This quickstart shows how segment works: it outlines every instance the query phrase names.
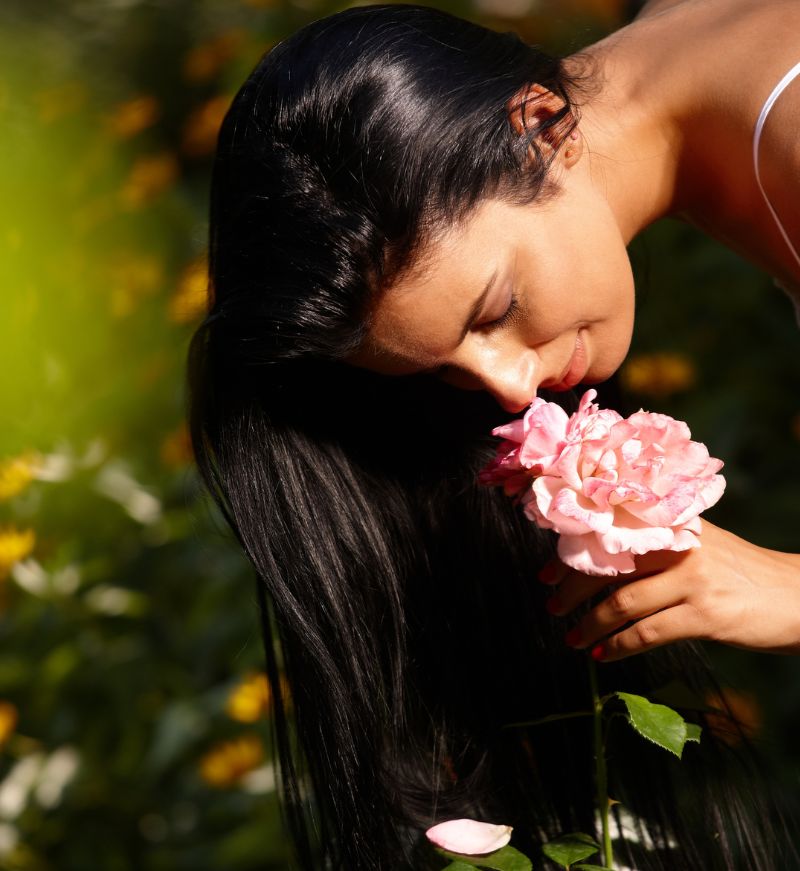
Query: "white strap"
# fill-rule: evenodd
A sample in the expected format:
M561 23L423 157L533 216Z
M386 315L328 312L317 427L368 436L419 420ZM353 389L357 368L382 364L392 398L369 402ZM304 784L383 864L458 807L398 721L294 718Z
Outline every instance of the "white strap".
M756 181L767 205L787 245L794 256L795 260L800 264L800 256L789 238L762 185L759 168L758 153L761 135L768 115L774 104L785 89L800 73L800 62L791 68L776 86L764 104L756 124L753 145L753 156Z

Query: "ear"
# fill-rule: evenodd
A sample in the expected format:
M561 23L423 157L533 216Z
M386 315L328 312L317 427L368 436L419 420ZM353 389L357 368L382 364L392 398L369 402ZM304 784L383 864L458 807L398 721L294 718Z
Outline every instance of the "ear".
M519 90L507 103L509 121L519 135L535 130L564 108L565 102L561 97L538 83L532 83ZM536 144L545 160L550 160L555 152L565 167L574 165L580 157L582 150L582 138L570 112L564 118L535 136Z

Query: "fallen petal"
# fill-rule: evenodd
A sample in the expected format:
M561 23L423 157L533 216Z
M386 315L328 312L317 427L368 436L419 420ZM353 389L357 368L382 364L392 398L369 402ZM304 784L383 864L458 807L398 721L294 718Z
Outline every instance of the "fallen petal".
M497 825L469 819L457 819L440 823L428 829L426 835L430 841L446 850L471 855L490 853L507 845L511 838L512 827L505 825Z

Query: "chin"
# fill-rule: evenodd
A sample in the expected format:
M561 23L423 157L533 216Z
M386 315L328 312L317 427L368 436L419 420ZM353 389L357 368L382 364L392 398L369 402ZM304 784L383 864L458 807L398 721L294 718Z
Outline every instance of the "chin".
M580 382L581 386L590 386L600 384L606 381L616 373L622 365L622 361L615 366L595 367L590 367L586 374Z

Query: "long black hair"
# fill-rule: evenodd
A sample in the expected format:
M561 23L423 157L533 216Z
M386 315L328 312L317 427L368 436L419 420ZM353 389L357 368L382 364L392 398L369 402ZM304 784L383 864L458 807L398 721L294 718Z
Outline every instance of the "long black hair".
M506 33L497 33L433 9L405 4L352 8L307 26L266 54L237 94L221 128L210 194L210 313L193 337L189 354L189 419L199 472L256 570L285 818L300 867L358 871L437 868L444 864L425 844L424 829L438 821L463 816L514 825L514 844L534 856L541 842L563 831L595 829L589 738L581 719L553 727L503 728L506 724L585 707L588 694L584 656L563 646L562 627L547 615L536 572L553 553L553 538L529 524L500 492L476 486L476 473L493 451L487 432L504 418L489 396L458 391L422 375L388 379L348 365L345 359L362 341L372 299L421 257L425 244L489 196L523 204L558 193L548 171L551 158L578 117L580 99L591 87L590 76L568 75L562 62ZM640 869L775 869L774 848L787 869L787 842L774 809L758 791L753 758L733 751L707 729L700 748L690 747L691 767L647 746L611 747L613 796L638 815L654 850L627 858ZM679 675L696 694L713 685L699 648L686 643L601 668L605 688L645 693ZM520 134L508 121L508 101L536 82L564 99L564 108ZM280 670L289 678L292 708L281 694Z

